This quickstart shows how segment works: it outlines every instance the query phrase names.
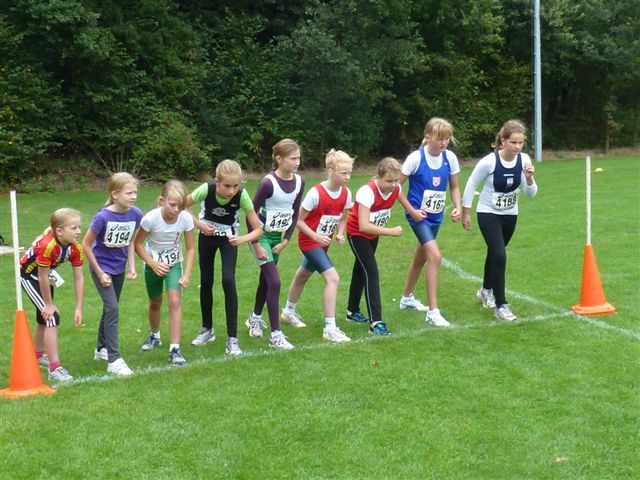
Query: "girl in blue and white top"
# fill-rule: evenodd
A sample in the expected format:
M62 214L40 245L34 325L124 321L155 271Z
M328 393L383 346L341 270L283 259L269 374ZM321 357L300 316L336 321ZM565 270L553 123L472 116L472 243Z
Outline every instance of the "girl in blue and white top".
M457 222L461 215L460 192L458 184L459 164L456 154L446 148L453 137L453 126L446 120L435 116L425 124L424 137L420 148L409 155L402 166L399 183L403 184L409 178L409 188L406 196L411 208L406 210L406 217L418 241L408 273L403 295L400 301L400 308L406 310L427 311L425 322L438 327L449 327L450 323L441 315L437 301L437 290L438 274L441 261L441 254L436 240L444 215L447 185L449 184L451 197L454 207L450 215L452 221ZM413 292L425 264L427 264L425 277L428 302L428 308L413 296ZM399 197L404 206L402 199L403 192Z
M288 350L294 348L280 329L279 304L281 281L277 266L280 255L289 243L296 226L305 183L300 174L296 173L301 162L301 149L295 141L285 138L276 143L272 148L273 170L262 179L253 198L253 203L265 233L250 245L260 269L259 283L256 292L254 308L246 322L251 337L262 337L262 311L266 303L271 331L269 346L274 348ZM305 327L304 323L296 317L292 317L289 323L296 327Z
M505 296L506 248L515 230L518 212L518 192L521 186L525 196L534 197L537 192L537 185L533 177L534 169L529 156L521 151L525 142L526 128L519 120L509 120L501 127L492 146L496 149L480 160L475 167L465 186L462 203L462 225L467 230L471 230L471 219L470 212L477 187L483 185L476 211L479 228L487 246L487 254L484 267L483 285L476 295L485 308L493 308L495 316L499 319L512 322L517 319L510 309Z
M149 351L161 345L160 326L163 288L166 284L169 315L169 333L170 337L169 362L175 366L185 365L186 361L180 350L180 340L183 316L181 298L182 288L188 288L195 256L194 223L192 215L186 210L187 190L184 184L177 180L169 180L164 186L161 195L158 199L158 207L144 215L134 241L136 252L145 263L144 271L146 287L149 299L148 314L151 333L140 349L144 352ZM182 242L183 237L187 255L183 255Z

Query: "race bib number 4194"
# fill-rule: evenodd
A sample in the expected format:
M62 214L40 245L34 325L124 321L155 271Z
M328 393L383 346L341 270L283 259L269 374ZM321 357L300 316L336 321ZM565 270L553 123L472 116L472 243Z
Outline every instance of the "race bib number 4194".
M109 221L107 223L104 238L104 246L111 248L118 248L128 246L132 240L136 225L134 221L128 222L119 222Z

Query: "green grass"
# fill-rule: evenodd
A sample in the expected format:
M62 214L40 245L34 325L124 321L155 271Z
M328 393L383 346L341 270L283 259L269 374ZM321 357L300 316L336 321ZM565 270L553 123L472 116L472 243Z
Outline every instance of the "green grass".
M427 327L420 313L398 311L398 302L415 241L398 207L391 222L406 227L401 239L382 238L378 252L385 319L394 334L391 338L371 338L364 327L343 321L352 260L348 246L331 246L330 254L342 277L338 306L338 324L355 340L351 344L332 345L322 342L321 278L313 277L298 306L307 329L283 328L296 349L290 352L269 352L266 339L250 339L242 323L252 307L258 271L246 247L240 249L237 277L240 300L240 345L247 354L234 360L224 355L225 334L221 285L216 276L214 325L219 339L199 349L188 345L200 326L196 270L192 287L184 291L183 351L190 364L182 369L167 367L166 348L142 354L138 349L148 333L144 280L128 281L122 294L120 336L122 354L137 375L117 380L105 375L105 364L92 361L101 303L87 275L84 328L72 327L73 294L70 267L59 268L67 283L55 293L62 315L59 341L62 360L78 381L52 395L9 400L0 398L0 473L3 478L75 478L386 479L625 479L640 476L638 440L640 403L640 157L594 159L592 183L592 240L607 301L617 308L615 316L579 317L569 311L580 299L582 260L585 241L584 160L547 161L537 165L538 198L523 199L517 231L508 250L507 296L520 320L513 325L498 322L474 300L484 262L484 245L476 226L470 233L447 221L440 230L439 243L446 260L440 272L439 307L455 328L444 330ZM85 226L106 197L101 191L18 196L21 245L27 245L43 229L53 208L67 205L83 211ZM12 255L0 256L0 388L8 387L15 311ZM281 258L283 297L302 255L292 244ZM7 194L0 199L0 234L10 239L9 199ZM152 207L159 188L143 187L137 204L146 211ZM350 181L353 193L371 176L359 174ZM33 329L33 308L26 298L24 306ZM466 167L461 174L462 186L471 170ZM162 340L168 340L165 315ZM423 285L415 294L425 301ZM320 179L307 177L308 187ZM246 185L252 194L255 180Z

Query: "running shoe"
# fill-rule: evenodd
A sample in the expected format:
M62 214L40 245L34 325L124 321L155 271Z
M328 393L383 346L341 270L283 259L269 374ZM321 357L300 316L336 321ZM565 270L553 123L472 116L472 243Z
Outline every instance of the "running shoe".
M513 314L508 304L504 304L497 308L494 309L494 313L495 317L501 320L509 322L517 320L517 316Z
M55 381L60 383L69 382L73 380L73 378L66 369L62 366L58 366L53 372L49 371L48 379L51 381Z
M353 312L347 311L346 320L351 321L357 323L369 323L369 318L359 311Z
M262 327L266 327L266 323L262 319L261 317L257 316L252 312L247 320L246 320L245 324L249 331L250 337L258 338L262 338L263 334Z
M229 337L227 340L226 346L226 350L225 350L228 355L235 356L239 356L243 353L238 344L238 339L234 337Z
M152 332L146 341L142 344L141 349L142 352L145 352L150 351L162 345L160 337L158 337L154 336Z
M273 331L270 336L269 346L276 349L287 350L292 350L294 347L287 339L285 335L284 335L282 331Z
M495 308L495 300L492 289L485 289L481 287L476 294L477 299L481 302L484 308Z
M120 376L129 376L133 374L133 372L122 358L115 359L115 361L108 363L107 369L107 373L111 373Z
M400 301L400 309L403 310L426 311L428 310L428 307L424 305L421 301L415 298L413 294L407 297L403 296Z
M178 348L174 348L170 350L169 355L169 362L174 366L182 366L186 364L187 362L186 360L181 353L180 349Z
M451 327L450 323L441 315L439 309L435 309L433 310L429 310L426 315L425 320L427 323L436 327Z
M350 342L352 340L348 336L337 327L329 329L325 328L323 330L323 339L333 342L338 343Z
M384 321L377 321L379 322L374 322L369 329L369 333L372 334L380 336L389 336L393 334L388 330L388 329Z
M196 346L200 346L206 343L211 342L215 340L215 333L213 328L209 329L204 326L200 331L196 338L191 342L191 345Z
M102 348L94 350L94 360L99 361L101 360L108 361L108 352L106 348L102 346Z
M301 328L306 327L306 324L303 322L298 314L294 312L294 313L290 314L283 311L280 317L281 322L285 323L297 328Z

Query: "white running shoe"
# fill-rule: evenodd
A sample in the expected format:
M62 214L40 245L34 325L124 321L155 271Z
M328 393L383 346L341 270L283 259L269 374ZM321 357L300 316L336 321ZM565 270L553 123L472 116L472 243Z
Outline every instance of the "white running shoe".
M94 350L94 360L98 361L101 360L108 361L108 352L107 350L104 346L103 348Z
M270 336L269 346L273 348L284 350L291 350L295 347L289 342L285 336L282 331L273 331Z
M295 313L289 314L284 311L281 313L280 320L281 322L285 323L297 328L301 328L306 327L306 324L303 322L298 314L294 312Z
M257 316L252 312L247 320L246 320L245 324L249 331L250 337L258 338L262 338L263 334L262 327L266 327L266 323L262 319L261 317Z
M350 342L352 340L348 336L337 327L329 329L325 328L323 330L323 339L333 342L338 343Z
M428 310L425 320L427 323L436 327L451 327L450 323L441 315L439 309L432 310Z
M495 317L501 320L509 322L517 320L517 316L513 314L508 304L504 304L497 308L494 309L494 313Z
M225 350L228 355L235 356L239 356L243 353L238 344L238 339L235 337L229 337L227 340L226 346L226 350Z
M197 337L190 343L194 346L200 346L206 343L211 342L215 340L215 333L213 328L209 329L205 327L202 327Z
M476 294L477 299L481 302L484 308L495 308L495 300L492 289L485 289L481 287Z
M133 374L133 372L126 363L123 358L119 358L113 362L108 363L107 369L107 373L112 373L119 376L129 376Z
M69 382L73 380L73 378L63 366L58 366L53 372L49 372L48 379L54 381L62 383Z
M49 359L47 355L45 354L42 355L42 356L37 359L39 366L43 368L49 368Z
M413 294L407 297L403 296L400 301L400 310L412 310L424 312L424 311L428 311L428 307L424 305L421 301L415 298Z

